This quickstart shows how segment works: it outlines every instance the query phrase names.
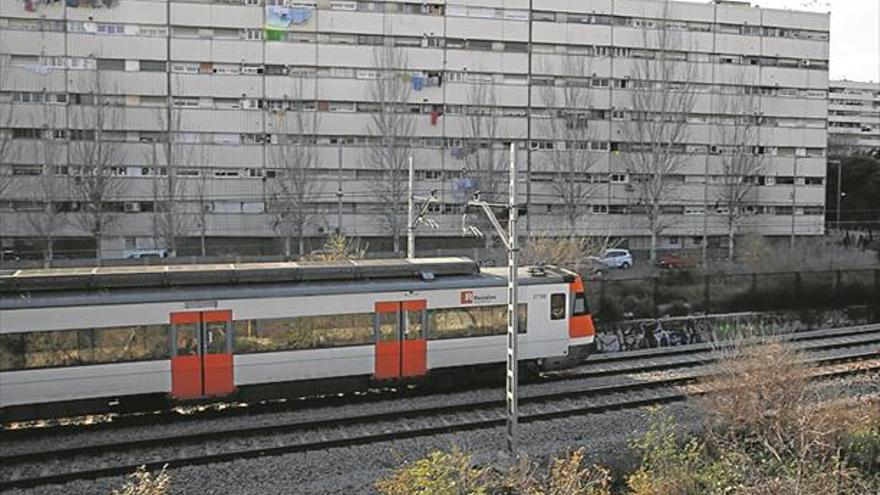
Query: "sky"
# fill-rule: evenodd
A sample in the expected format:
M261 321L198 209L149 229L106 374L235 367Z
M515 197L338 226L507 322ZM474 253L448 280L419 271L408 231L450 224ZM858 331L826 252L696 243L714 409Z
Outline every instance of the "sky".
M830 75L831 79L844 79L880 82L880 0L751 0L752 5L763 7L822 12L831 12L831 20Z

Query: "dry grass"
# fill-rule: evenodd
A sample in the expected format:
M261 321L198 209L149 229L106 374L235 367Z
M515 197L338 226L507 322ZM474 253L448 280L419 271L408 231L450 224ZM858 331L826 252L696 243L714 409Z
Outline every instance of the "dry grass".
M584 466L584 449L582 448L552 460L546 472L542 472L535 463L526 458L521 459L519 463L504 474L501 484L504 493L527 495L610 495L611 483L610 471L600 466Z
M710 420L735 432L745 431L763 435L777 436L797 423L802 408L809 402L808 386L810 381L811 368L796 351L778 341L770 341L757 345L737 348L718 363L719 375L708 380L709 389L719 391L702 399L702 405Z
M167 495L170 490L170 477L166 471L167 466L163 467L160 471L153 473L146 470L143 465L139 469L130 475L121 489L117 490L113 490L112 495Z
M855 459L859 454L853 450L853 435L866 440L868 445L876 444L880 427L880 416L858 401L842 401L823 403L810 385L813 369L798 352L777 341L771 341L740 349L719 362L719 376L709 380L708 385L713 392L700 401L708 419L705 437L707 450L714 455L715 462L728 460L725 466L728 481L740 488L735 493L754 495L789 493L808 495L870 493L873 482L868 477L864 460ZM864 432L857 432L866 425L874 425Z
M522 458L512 467L504 471L474 466L471 456L455 448L450 452L433 452L426 457L404 465L376 483L376 489L384 495L464 495L497 494L522 495L610 495L611 478L608 470L597 466L584 467L584 449L577 450L552 460L545 471L528 458Z

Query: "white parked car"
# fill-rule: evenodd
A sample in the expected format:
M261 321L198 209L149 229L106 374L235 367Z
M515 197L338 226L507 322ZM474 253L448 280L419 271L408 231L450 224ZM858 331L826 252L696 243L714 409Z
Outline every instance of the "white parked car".
M136 250L129 251L125 253L125 259L138 259L155 258L162 259L167 258L169 254L168 250L164 249L134 249Z
M633 257L628 249L606 249L602 255L602 256L593 258L593 260L607 267L612 268L624 269L629 268L633 265Z

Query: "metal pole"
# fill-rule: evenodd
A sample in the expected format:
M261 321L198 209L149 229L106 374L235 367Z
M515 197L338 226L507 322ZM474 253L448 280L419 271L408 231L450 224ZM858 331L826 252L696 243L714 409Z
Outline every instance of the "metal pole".
M795 246L796 226L797 193L797 171L798 157L795 153L793 169L793 187L791 195L792 200L791 205L792 210L791 215L790 249L794 250Z
M841 209L842 189L842 185L841 181L842 177L841 170L842 164L842 160L837 160L837 181L836 218L836 228L840 231L841 223Z
M518 405L518 370L517 337L518 325L517 310L517 175L515 157L515 145L510 143L509 197L508 250L508 301L507 316L508 320L507 331L506 376L507 447L511 461L515 460L517 449Z
M340 142L337 149L338 171L338 186L336 196L337 194L337 234L342 234L343 222L343 175L342 171L343 155L342 147Z
M407 201L408 205L407 228L407 259L415 259L414 214L414 171L413 158L410 154L408 161L408 194Z

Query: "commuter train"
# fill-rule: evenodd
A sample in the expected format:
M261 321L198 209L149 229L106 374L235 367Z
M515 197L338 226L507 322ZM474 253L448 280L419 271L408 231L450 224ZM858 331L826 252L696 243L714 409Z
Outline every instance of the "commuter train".
M0 416L3 422L89 413L155 410L181 403L215 400L246 401L318 394L445 377L467 380L477 371L495 369L506 359L507 279L505 269L483 269L466 258L427 258L410 260L364 260L329 263L263 263L21 270L0 272ZM550 266L521 269L518 279L519 354L522 367L536 371L581 363L594 347L594 329L580 276L572 272Z

